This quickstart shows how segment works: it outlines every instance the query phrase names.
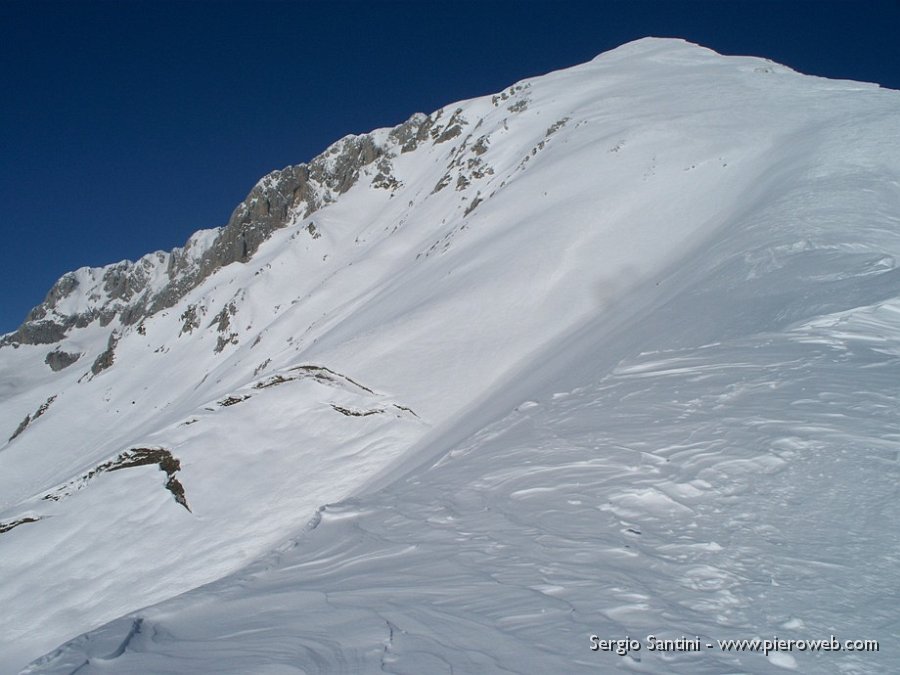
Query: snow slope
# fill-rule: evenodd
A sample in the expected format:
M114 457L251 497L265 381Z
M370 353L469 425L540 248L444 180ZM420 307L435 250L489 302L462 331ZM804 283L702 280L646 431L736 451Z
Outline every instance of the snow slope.
M681 41L647 39L623 46L584 65L519 83L498 95L464 102L440 110L441 131L406 153L383 130L372 134L387 147L394 182L384 189L371 165L357 184L325 206L274 232L248 262L224 266L173 306L135 325L94 323L71 331L58 348L86 355L58 373L45 366L47 344L0 347L0 403L9 435L27 414L31 422L0 450L0 523L20 524L0 534L0 670L14 672L62 642L110 622L38 660L26 672L588 672L887 672L897 669L898 470L897 377L900 334L900 94L871 85L807 77L761 59L726 57ZM878 639L879 653L654 653L644 649L624 657L588 650L589 637L805 638ZM113 365L96 373L85 368L112 345ZM134 456L164 459L137 467Z

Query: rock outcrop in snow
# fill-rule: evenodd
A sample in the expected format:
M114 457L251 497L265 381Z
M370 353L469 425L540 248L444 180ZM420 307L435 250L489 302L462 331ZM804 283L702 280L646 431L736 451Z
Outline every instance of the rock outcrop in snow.
M63 340L71 329L85 327L94 323L105 326L115 319L128 326L176 304L184 295L220 269L234 262L246 263L273 232L309 215L332 202L356 184L363 168L377 162L378 172L373 181L373 187L394 190L401 186L392 173L391 159L399 152L410 152L427 139L440 144L457 137L465 124L458 109L445 123L441 123L442 110L430 117L417 112L406 122L385 133L345 137L309 162L273 171L258 182L243 202L236 207L227 224L216 232L193 237L183 248L149 254L136 262L124 261L101 268L87 268L65 275L52 287L44 301L32 310L18 329L0 340L0 346L16 344L52 344ZM66 299L75 300L62 306Z

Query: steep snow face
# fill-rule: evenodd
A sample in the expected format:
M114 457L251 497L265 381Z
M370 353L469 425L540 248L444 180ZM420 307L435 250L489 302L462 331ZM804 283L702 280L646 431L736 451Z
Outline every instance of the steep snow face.
M8 340L0 350L0 403L3 407L0 489L0 670L13 670L77 634L129 614L40 661L31 671L180 672L198 651L209 672L371 671L408 672L573 671L597 667L676 672L764 671L781 665L828 671L832 662L795 656L667 655L599 662L587 649L589 634L697 633L717 639L807 631L806 637L889 638L898 616L864 585L890 575L900 550L891 506L896 472L895 311L900 295L900 94L870 85L807 77L761 59L724 57L679 40L640 40L574 68L518 83L496 95L460 102L395 128L343 140L315 161L262 180L223 231L197 236L196 251L227 250L231 260L187 281L158 277L178 289L166 302L71 323L49 346ZM889 654L865 654L839 661L845 672L884 672ZM63 309L73 317L92 302L82 283ZM133 612L216 580L220 582L132 616ZM297 546L244 567L290 539ZM868 631L860 597L878 621ZM840 535L824 527L824 513L840 524Z
M106 672L311 673L564 673L629 672L668 673L881 673L897 671L895 589L900 541L897 530L898 424L896 397L900 319L897 300L803 322L790 328L729 337L725 328L739 310L733 303L697 304L691 310L676 301L610 335L599 321L546 355L554 367L512 380L509 393L485 402L495 420L465 438L431 437L441 456L379 491L323 507L312 529L284 549L219 582L118 620L66 645L27 672L34 673ZM878 652L723 652L717 640L765 638L878 640ZM665 331L697 320L708 312L723 325L719 341L675 347ZM701 652L650 652L647 637L702 639ZM636 639L642 647L625 655L589 651L592 633L606 640ZM772 275L793 281L792 263Z

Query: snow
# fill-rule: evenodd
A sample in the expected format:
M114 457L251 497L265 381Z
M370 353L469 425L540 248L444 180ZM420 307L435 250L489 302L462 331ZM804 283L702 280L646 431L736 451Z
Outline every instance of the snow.
M48 346L0 349L1 439L50 396L59 396L20 436L0 447L0 522L41 516L0 535L0 671L37 673L554 672L891 672L900 662L892 651L900 626L895 598L900 542L898 516L900 281L894 262L900 255L900 94L864 84L810 78L758 58L724 57L680 40L633 42L583 65L519 83L507 100L475 99L446 107L442 121L462 107L463 134L392 158L398 190L374 189L365 179L325 208L272 235L248 263L220 269L176 306L144 321L145 334L123 327L112 368L85 378L114 326L77 329L63 343L86 353L75 365L54 374L42 363ZM880 652L668 652L594 653L588 647L591 633L605 637L802 638L878 639ZM189 512L165 489L166 473L153 464L81 478L129 448L166 448L178 459ZM490 140L480 159L494 171L475 177L472 146L481 134ZM183 314L193 305L200 326L185 332ZM221 311L232 303L227 330L216 331ZM40 498L59 489L72 493L57 502Z

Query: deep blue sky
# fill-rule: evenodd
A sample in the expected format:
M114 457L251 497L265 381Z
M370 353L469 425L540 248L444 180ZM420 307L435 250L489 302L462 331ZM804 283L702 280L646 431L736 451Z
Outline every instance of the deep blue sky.
M495 92L517 80L582 62L622 43L649 35L682 37L727 54L749 54L771 58L806 73L870 81L900 90L900 1L695 1L493 2L200 2L50 2L0 0L0 230L7 247L0 270L0 333L13 330L63 272L85 265L101 265L180 245L197 229L222 225L257 180L268 171L310 159L339 137L401 122L415 111L429 112L455 100Z

